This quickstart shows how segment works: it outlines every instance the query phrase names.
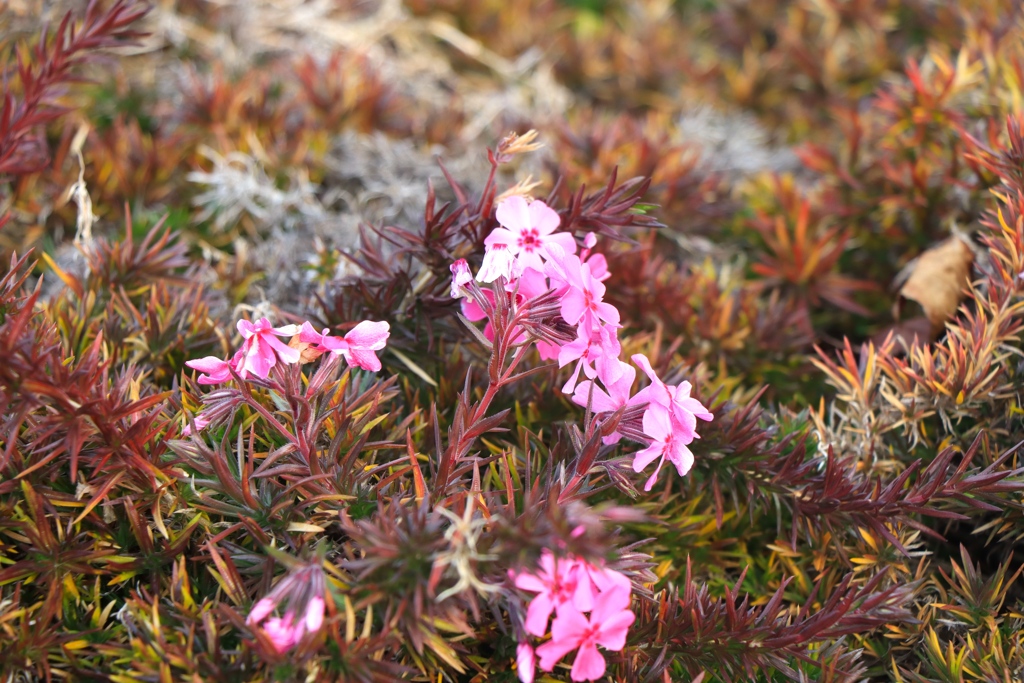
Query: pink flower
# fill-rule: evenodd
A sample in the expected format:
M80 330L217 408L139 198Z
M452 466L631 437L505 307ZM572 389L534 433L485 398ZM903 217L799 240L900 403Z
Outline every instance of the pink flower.
M288 364L299 362L300 352L277 339L278 336L291 337L298 332L298 325L288 325L275 329L267 318L261 318L255 323L243 320L238 321L237 328L244 340L241 350L242 354L241 364L235 367L239 375L243 380L250 372L263 379L267 379L270 369L279 361Z
M617 326L620 318L619 313L615 307L602 301L606 290L601 281L595 277L589 263L582 263L574 253L564 257L558 265L548 271L554 283L563 279L568 288L562 295L561 304L561 315L568 324L576 324L589 318L590 324L595 324L598 319Z
M342 337L330 336L327 328L318 334L309 322L304 322L299 332L300 341L314 345L318 350L343 355L346 361L350 365L374 372L379 371L382 366L375 352L384 348L390 333L388 322L363 321Z
M535 675L535 657L533 647L527 642L522 642L517 647L517 655L516 660L518 677L521 683L533 683Z
M630 405L649 404L649 409L658 408L667 412L671 418L673 426L684 439L686 444L699 437L696 432L696 418L706 421L713 421L713 415L697 400L690 396L691 386L689 382L684 382L678 386L666 385L656 374L646 356L642 354L634 354L631 359L650 377L651 384L638 392L629 401Z
M449 266L452 273L451 294L451 298L458 298L462 295L461 288L470 283L473 277L466 259L459 259Z
M313 633L319 630L324 620L325 602L323 598L318 596L314 596L307 602L306 613L304 619L304 624L306 631Z
M203 416L199 415L194 417L193 421L197 431L202 431L207 426L208 426L211 420ZM186 424L181 433L182 436L188 436L192 433L191 424Z
M581 370L591 380L599 376L606 385L618 380L622 372L622 365L618 358L621 348L616 336L616 329L610 325L590 328L582 323L577 330L577 339L563 346L558 355L559 366L563 367L574 360L578 361L575 371L562 389L563 393L573 393Z
M503 277L508 281L518 277L520 270L514 255L507 244L495 242L486 246L484 258L477 276L477 280L484 283L491 283L499 277Z
M599 387L591 380L586 380L577 385L572 400L576 404L585 407L591 400L591 406L595 413L611 413L626 405L629 401L631 388L636 376L636 370L629 364L619 360L620 368L622 373L618 379L605 385L607 392ZM614 432L602 439L606 445L617 443L622 437L618 432ZM591 389L593 385L593 393L591 398Z
M582 565L578 560L567 558L556 558L550 551L544 550L540 559L541 572L537 574L529 572L510 573L517 588L538 594L532 600L528 608L525 628L528 633L540 637L546 632L549 618L553 611L562 609L566 604L571 604L578 610L590 610L593 599L589 581L582 582L578 580Z
M543 269L543 261L549 258L548 247L556 243L563 253L575 253L576 247L575 238L568 232L554 233L561 223L557 213L541 201L528 202L522 196L514 195L501 202L496 209L496 218L503 227L495 229L484 242L487 247L503 243L510 254L516 256L520 268Z
M283 617L273 617L267 620L263 626L263 630L279 653L283 653L295 646L301 639L304 632L304 625L296 622L294 615L289 612Z
M569 676L576 682L597 680L605 674L606 661L597 648L598 644L611 651L618 651L624 647L628 628L635 620L635 615L629 610L630 594L626 589L614 588L602 592L595 598L592 612L589 618L571 606L561 611L552 623L551 640L537 648L536 653L540 658L540 666L545 671L551 671L557 662L573 650L579 649Z
M260 622L266 618L277 607L277 602L273 599L269 597L264 597L255 604L249 614L246 620L246 624L255 624Z
M644 433L652 439L651 446L635 454L633 465L634 472L641 472L654 460L660 458L657 468L645 484L644 491L650 491L666 459L674 464L680 476L684 476L691 468L694 460L693 455L687 446L693 439L677 432L667 411L656 408L645 411L643 418Z
M508 294L506 298L511 298L513 291L515 305L520 306L527 301L548 292L547 278L542 273L531 268L527 268L518 278L509 282L505 285L505 290ZM477 322L489 317L481 304L468 297L462 300L462 313L470 322ZM493 325L489 320L483 331L484 336L490 341L494 340ZM490 289L482 289L483 295L488 300L490 307L494 307L495 299L494 292ZM514 345L526 342L526 332L520 331L513 340ZM558 347L554 347L555 353L547 359L557 358L557 351Z
M231 361L225 361L217 357L209 356L199 359L186 361L186 365L201 372L197 382L202 385L213 385L222 383L231 379L231 369L238 371L238 364L241 360L243 351L239 349L235 354Z

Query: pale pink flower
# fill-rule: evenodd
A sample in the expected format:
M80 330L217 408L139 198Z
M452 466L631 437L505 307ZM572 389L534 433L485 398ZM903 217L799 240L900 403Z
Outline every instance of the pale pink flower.
M562 388L563 393L573 393L581 371L591 380L598 376L606 385L616 382L622 375L622 365L618 358L621 348L617 339L616 330L613 326L608 325L590 328L582 323L577 330L577 339L562 346L558 356L559 367L562 367L575 360L577 364L573 374Z
M674 464L680 477L686 475L694 462L693 454L688 447L693 438L679 432L675 427L667 411L659 408L645 410L643 418L643 432L652 440L651 446L635 454L633 465L634 472L641 472L653 461L660 458L657 468L645 484L645 491L651 490L666 459Z
M493 230L484 242L487 247L498 244L506 244L508 252L516 258L521 269L532 268L542 271L544 260L549 259L549 246L556 243L563 253L576 253L576 242L572 235L566 232L555 233L561 221L557 213L543 202L538 200L528 203L524 197L515 195L506 199L499 204L496 211L496 218L503 227Z
M628 628L635 620L635 615L629 610L630 594L626 589L615 588L602 592L594 599L593 610L589 618L570 605L558 614L551 626L551 640L537 648L536 653L539 657L542 670L551 671L557 662L570 652L578 649L570 674L571 680L577 682L597 680L605 674L606 662L603 655L597 649L598 644L611 652L624 648Z
M362 321L342 337L331 336L326 328L319 334L309 322L304 322L299 332L300 341L313 345L318 350L344 356L346 362L350 365L374 372L379 371L382 366L375 352L384 348L389 335L389 322Z
M450 269L452 273L451 294L451 298L458 298L463 295L461 289L472 281L473 277L466 259L459 259L450 265Z
M521 683L533 683L535 675L535 657L533 647L527 642L522 642L517 647L517 655L516 660L518 677Z
M304 626L306 631L313 633L319 630L324 620L325 602L323 598L319 596L314 596L308 601L304 620Z
M287 365L298 362L300 358L300 351L289 347L277 338L278 336L289 337L294 336L300 329L295 325L288 325L277 328L273 327L267 318L261 318L255 323L244 320L238 321L237 328L244 340L241 350L242 358L241 362L236 368L238 374L243 380L250 372L260 378L266 379L271 369L279 360Z
M561 609L567 604L571 604L578 610L590 610L593 600L589 581L580 582L578 577L583 565L578 560L569 558L556 558L550 551L544 550L539 561L541 571L537 573L528 572L510 573L517 588L538 594L530 601L524 626L527 632L536 636L542 636L546 632L549 618L552 612Z
M477 276L477 280L484 283L491 283L499 277L504 277L506 281L516 278L521 271L514 255L507 244L494 242L486 247L484 258Z

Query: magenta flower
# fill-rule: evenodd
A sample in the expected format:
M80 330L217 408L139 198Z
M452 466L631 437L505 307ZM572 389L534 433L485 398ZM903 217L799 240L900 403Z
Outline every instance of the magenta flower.
M581 323L577 330L577 339L561 347L558 357L559 366L562 367L575 360L577 364L574 373L562 388L563 393L573 393L581 371L591 380L599 376L605 385L613 384L621 377L622 365L618 358L621 348L616 335L616 329L610 325L591 328Z
M618 651L624 647L628 628L635 620L635 615L629 610L630 592L620 588L613 588L602 592L595 598L592 612L588 618L578 610L570 606L561 611L552 623L551 640L537 648L536 653L540 660L540 666L545 671L551 671L557 662L570 652L578 649L570 674L571 680L577 682L597 680L605 674L606 662L603 655L597 649L598 645L612 651Z
M590 581L579 581L582 563L577 560L568 558L556 558L550 551L546 550L541 555L540 562L541 572L536 574L529 572L510 573L517 588L538 594L532 600L528 608L525 628L528 633L540 637L547 631L548 619L553 611L560 610L566 605L571 605L577 610L589 610L594 602Z
M462 294L461 289L472 281L473 277L466 259L459 259L450 265L450 269L452 273L451 294L451 298L459 298Z
M602 282L594 276L590 263L582 263L576 254L569 254L548 271L553 284L563 281L567 287L561 298L561 315L568 324L578 324L582 320L590 324L596 324L599 319L617 326L620 318L619 313L615 307L602 301L606 290Z
M271 369L279 360L287 365L299 362L300 352L296 349L291 348L277 338L278 336L289 337L294 336L300 330L295 324L274 328L267 318L261 318L255 323L244 320L238 321L237 328L244 340L241 350L242 358L240 365L236 367L239 376L244 380L250 372L260 378L266 379Z
M633 465L634 472L641 472L653 461L660 458L657 468L645 484L644 490L650 492L666 459L674 464L680 476L686 475L692 466L694 459L688 445L692 440L676 430L668 412L658 408L646 410L643 417L644 433L651 438L652 444L635 455Z
M506 199L499 204L496 211L496 218L503 227L493 230L484 242L487 247L498 244L506 244L508 253L516 257L520 269L533 268L539 271L543 269L544 261L550 258L548 248L553 244L557 244L562 253L576 253L576 242L572 235L566 232L554 233L561 223L557 213L543 202L538 200L529 203L521 196L516 195Z
M308 321L303 324L299 332L300 341L313 345L315 350L342 355L349 365L376 372L382 367L375 352L384 348L390 333L388 322L362 321L342 337L331 336L326 328L319 334Z

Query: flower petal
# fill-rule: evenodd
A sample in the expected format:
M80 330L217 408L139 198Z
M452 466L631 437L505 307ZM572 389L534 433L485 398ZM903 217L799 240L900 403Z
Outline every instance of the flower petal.
M604 674L606 669L606 661L594 644L589 643L582 646L577 654L570 674L571 680L575 682L590 681L594 681L601 678Z
M377 322L369 321L363 321L345 335L345 339L353 349L368 350L374 351L383 349L390 334L390 327L388 322L384 321Z
M548 235L556 230L559 226L561 221L558 213L551 208L544 202L539 200L535 200L528 205L528 215L531 227L535 227L541 235Z
M524 197L518 195L514 195L507 198L498 204L495 215L499 223L504 227L517 233L529 229L530 225L530 216L529 205Z

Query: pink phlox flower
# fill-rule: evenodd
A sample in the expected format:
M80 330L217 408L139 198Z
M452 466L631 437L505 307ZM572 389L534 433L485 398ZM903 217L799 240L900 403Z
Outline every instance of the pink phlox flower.
M535 656L533 647L527 642L522 642L517 647L517 654L516 658L517 672L518 677L521 683L533 683L535 676Z
M283 653L296 645L306 633L316 633L321 627L324 620L325 602L322 597L315 595L307 601L304 613L300 619L290 608L283 617L268 617L278 605L278 601L272 596L264 597L254 605L246 620L247 625L256 625L264 621L261 627L279 653Z
M607 391L601 388L591 380L585 380L577 385L571 401L585 408L589 400L595 413L611 413L626 405L629 401L632 387L636 374L635 367L618 359L622 373L618 379L606 385ZM621 438L621 434L615 432L603 438L603 442L607 445L617 443ZM593 394L591 398L591 389L593 385Z
M375 352L383 349L389 336L389 324L385 322L362 321L342 337L331 336L326 328L320 333L316 332L310 323L304 322L299 333L300 341L314 345L318 350L342 355L348 364L357 367L374 372L379 371L382 366Z
M564 276L568 287L561 297L561 315L568 324L576 324L582 321L586 324L594 324L598 319L614 325L618 325L620 318L618 310L610 304L602 302L606 289L602 282L594 277L590 264L581 262L578 256L570 253L561 260L561 272L554 271L558 277ZM557 278L552 276L553 281Z
M606 662L603 655L597 649L598 644L610 651L620 651L624 646L629 626L635 621L635 615L629 610L630 592L620 587L601 592L594 600L593 610L589 618L571 606L559 612L551 627L551 640L537 648L536 654L540 659L540 668L545 671L551 671L557 662L572 650L578 650L570 674L571 680L577 682L597 680L605 674Z
M694 459L688 445L694 439L676 429L668 412L657 406L645 411L643 418L644 433L651 438L651 445L636 454L633 463L634 472L642 472L654 459L660 459L657 468L645 484L645 491L651 490L666 459L674 464L680 477L686 475L692 466Z
M208 418L201 415L198 415L193 417L193 422L195 425L197 431L201 431L207 427L211 420ZM192 432L192 424L186 424L181 433L182 436L189 436Z
M519 278L509 285L506 286L507 291L517 291L516 303L519 304L542 295L549 291L549 286L547 278L543 271L531 267L523 268L522 273Z
M240 347L229 362L213 356L186 361L185 365L204 373L199 376L197 382L202 385L215 385L231 380L231 370L239 371L239 364L242 360L244 350Z
M592 276L599 281L604 281L611 277L611 273L609 269L606 257L600 253L593 253L586 259L585 263L589 266Z
M537 340L536 345L541 360L557 360L561 347L557 344L541 340Z
M504 288L517 307L529 300L548 292L547 278L539 271L528 267L518 278L507 283ZM470 322L476 322L486 319L488 315L482 306L474 300L467 297L461 303L462 313ZM481 289L491 308L495 305L495 296L493 291L489 289ZM490 341L494 340L493 325L489 320L483 331L484 336ZM520 330L513 340L514 345L526 342L526 333ZM557 357L557 353L549 358Z
M632 594L632 583L626 575L616 571L580 560L581 565L577 577L578 582L585 584L584 589L594 596L610 590L623 590L628 594Z
M536 636L543 636L547 630L548 620L552 612L560 610L567 605L572 605L574 609L586 611L592 608L593 596L589 581L579 581L581 571L585 571L583 565L575 558L556 558L550 551L544 550L540 559L540 573L527 572L511 573L515 586L523 590L538 593L530 602L525 623L526 632Z
M314 633L319 630L324 620L325 606L325 602L323 598L319 596L313 596L307 603L304 619L304 625L307 632Z
M290 612L283 617L272 617L263 624L262 629L271 641L278 653L283 653L295 646L301 639L305 631L305 624L296 620L294 615Z
M288 325L277 328L273 327L268 318L261 318L255 323L244 320L238 321L237 328L244 340L242 348L242 362L236 371L243 380L250 372L260 378L267 379L270 370L279 360L287 365L298 362L301 354L299 350L291 348L277 338L278 336L291 337L298 333L299 327L295 325Z
M477 276L477 280L484 283L491 283L499 277L503 277L508 281L517 277L521 271L515 256L509 249L508 244L496 242L486 246L484 258Z
M246 619L246 623L251 625L256 624L264 620L277 606L277 601L270 597L264 597L255 604Z
M451 298L458 298L463 295L461 289L472 281L473 277L469 267L468 262L464 259L459 259L450 265L450 269L452 273L451 294Z
M634 367L616 358L621 373L617 379L607 384L607 391L603 389L589 380L579 383L572 398L573 402L583 407L587 405L589 399L595 413L604 413L613 412L624 406L629 402L631 389L637 372ZM590 386L594 384L592 400L590 396Z
M620 378L623 371L618 357L621 351L621 347L618 341L615 327L608 325L590 328L586 325L580 325L577 330L577 339L561 347L558 357L559 366L562 367L575 360L577 364L573 374L562 388L563 393L573 394L581 371L591 380L599 376L606 385L616 382Z
M549 259L549 246L556 243L563 253L576 253L576 242L572 235L566 232L555 233L560 224L560 219L557 213L542 201L537 200L528 203L524 197L515 195L506 199L499 204L496 211L496 218L503 227L493 230L485 241L485 246L489 247L496 244L505 244L509 253L515 256L521 269L532 268L542 271L544 261Z
M649 408L658 408L668 413L674 426L687 444L699 436L696 432L696 418L706 421L713 421L713 414L698 401L690 396L692 385L688 382L684 382L677 386L667 385L657 376L646 356L642 354L634 354L631 359L650 377L651 384L638 392L629 401L630 405L648 404Z

